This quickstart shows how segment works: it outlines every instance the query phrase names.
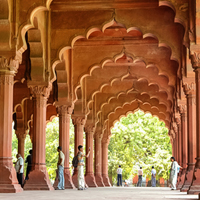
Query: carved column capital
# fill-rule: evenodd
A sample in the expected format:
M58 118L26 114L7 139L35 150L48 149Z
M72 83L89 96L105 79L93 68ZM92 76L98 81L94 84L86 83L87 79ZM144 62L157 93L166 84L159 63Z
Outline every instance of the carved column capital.
M71 115L73 111L74 107L73 105L60 105L55 107L57 107L57 113L60 115L65 115L66 114Z
M102 138L102 143L106 143L108 146L110 139L108 138Z
M196 90L196 86L195 82L191 82L189 83L185 83L183 87L184 91L186 95L195 95L196 93L195 94Z
M179 133L178 132L178 127L176 122L172 122L174 123L172 124L175 134Z
M86 121L86 116L72 116L72 121L74 125L80 124L81 125L85 125Z
M191 62L192 66L194 69L199 68L200 68L200 52L194 51L196 52L193 51L190 57L191 58Z
M86 127L85 125L84 129L87 135L88 134L93 136L95 131L95 127L96 129L95 125L92 124L88 125L86 123Z
M187 105L185 104L180 104L179 107L180 113L183 114L187 112Z
M8 73L8 72L14 75L16 73L17 73L19 66L20 61L14 58L10 58L10 60L9 60L5 57L4 56L0 56L0 72Z
M34 98L35 97L42 96L47 98L48 97L49 97L51 89L51 84L47 86L41 85L29 85L29 87L31 90L31 92Z
M170 130L169 132L169 136L173 139L175 138L175 134L174 130Z

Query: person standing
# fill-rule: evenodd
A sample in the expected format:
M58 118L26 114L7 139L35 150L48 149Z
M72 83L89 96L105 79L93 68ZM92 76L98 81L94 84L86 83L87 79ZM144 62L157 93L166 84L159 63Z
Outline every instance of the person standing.
M17 157L17 161L15 165L16 173L17 173L17 177L18 181L22 188L23 186L23 173L24 161L20 154L17 154L16 157Z
M177 162L176 162L174 157L171 157L171 162L172 162L170 170L170 178L171 186L171 190L176 190L177 179L178 169L178 168L182 168L183 167L179 166Z
M156 187L156 169L155 171L154 166L152 166L151 175L151 183L152 187Z
M119 167L117 170L117 186L122 186L122 169L120 164Z
M32 168L32 149L31 151L30 149L29 154L26 159L25 162L26 164L27 162L27 167L25 181L29 179L29 177L28 176Z
M58 165L58 184L57 189L59 190L63 190L65 189L65 185L64 172L64 166L65 156L63 152L62 153L62 148L63 147L59 146L57 148L58 154L59 152L57 167Z
M90 153L90 146L89 149L88 154L86 155L83 154L83 147L84 146L80 145L78 147L79 152L78 153L78 167L77 165L78 173L78 190L82 190L86 189L85 185L84 174L84 162L83 157L84 157L88 158Z
M141 166L140 169L138 171L138 180L137 187L141 187L142 185L142 181L143 171Z

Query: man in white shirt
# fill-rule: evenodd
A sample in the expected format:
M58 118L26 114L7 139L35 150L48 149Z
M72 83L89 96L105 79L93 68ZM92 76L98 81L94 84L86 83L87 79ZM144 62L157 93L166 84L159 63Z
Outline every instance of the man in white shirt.
M65 189L65 185L64 172L64 166L65 156L63 152L62 151L62 147L60 146L58 146L57 150L59 154L57 166L58 166L58 182L59 180L57 188L59 190L63 190Z
M138 171L138 180L137 187L141 187L142 185L142 181L143 171L141 166L140 169Z
M17 161L15 165L16 173L17 173L17 177L18 181L22 188L23 186L23 175L24 161L20 154L16 154L18 155L15 157L17 157Z
M122 169L120 164L119 167L117 170L117 186L122 186Z

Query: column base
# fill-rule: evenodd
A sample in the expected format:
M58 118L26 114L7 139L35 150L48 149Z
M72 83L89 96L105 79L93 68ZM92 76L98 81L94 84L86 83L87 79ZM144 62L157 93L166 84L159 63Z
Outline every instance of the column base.
M100 175L95 175L95 177L96 183L98 187L105 187L102 176Z
M15 193L22 192L23 190L19 184L16 176L16 172L13 166L12 159L13 158L7 158L1 157L0 160L0 193Z
M110 181L108 176L107 175L103 175L103 182L105 186L111 187Z
M183 187L185 180L186 169L183 169L181 173L180 179L179 183L177 187L177 190L181 190L182 186Z
M90 187L98 187L96 183L95 178L93 173L89 173L91 174L86 174L85 177L85 181L89 188Z
M192 164L188 164L187 170L186 172L185 181L183 185L183 186L180 191L183 192L187 192L192 184L194 171L195 165L194 163L190 163Z
M54 189L50 182L49 177L47 172L46 167L41 168L43 169L34 169L34 170L30 172L29 176L29 180L27 180L26 184L24 186L24 190L54 190Z
M69 169L68 168L64 170L65 185L65 189L75 189L75 187L72 181L72 179Z
M200 158L196 158L197 160L195 167L193 181L191 186L188 191L188 194L199 194L200 192Z
M72 181L74 185L75 188L78 188L78 172L76 168L74 169L74 173L72 177Z

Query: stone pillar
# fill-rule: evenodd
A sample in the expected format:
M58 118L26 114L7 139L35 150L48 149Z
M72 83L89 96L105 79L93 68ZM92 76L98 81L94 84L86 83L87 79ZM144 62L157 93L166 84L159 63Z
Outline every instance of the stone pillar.
M46 167L45 159L46 155L45 147L46 141L46 109L47 97L49 96L50 88L49 88L45 86L31 86L33 97L34 114L33 115L33 170L30 172L29 179L25 185L23 190L53 190L53 188L50 182Z
M69 168L69 156L70 134L70 122L71 116L73 109L72 107L65 105L61 105L63 106L58 106L57 109L59 116L59 144L62 148L62 150L65 155L64 171L65 183L65 188L68 189L73 189L75 188L73 183ZM56 186L57 188L57 185Z
M200 192L200 68L195 68L195 72L196 86L196 103L197 101L196 110L196 130L197 136L196 134L197 142L197 154L195 168L194 179L192 184L188 192L190 194L199 194Z
M89 125L85 127L86 137L86 154L88 151L90 147L90 152L91 152L88 158L86 158L86 171L85 178L86 184L90 187L97 187L97 186L94 175L94 171L93 154L93 139L95 128L93 125Z
M16 172L13 166L12 159L12 125L13 103L13 92L14 76L15 72L14 69L15 67L17 71L18 66L18 62L14 60L10 60L10 61L9 65L6 58L0 56L0 114L1 112L0 119L0 178L0 193L9 193L20 192L23 190L19 184L18 183L16 175Z
M74 143L74 156L76 156L78 152L78 147L79 145L83 145L83 136L85 121L85 116L73 116L72 119L74 126L75 135L74 140L75 140ZM77 175L78 174L77 169L74 169L74 173L72 177L72 182L73 180L74 185L77 189L78 186Z
M96 184L100 187L105 187L102 176L102 156L101 141L101 137L97 134L96 133L95 142L95 176Z
M22 157L24 159L25 142L26 134L20 132L20 134L17 130L16 133L18 140L18 152Z
M196 150L196 102L195 87L194 83L190 83L192 84L186 84L184 85L184 89L186 94L187 102L187 122L188 140L188 159L186 175L184 184L181 190L182 191L188 191L193 181L194 170L195 166Z
M186 111L187 113L187 108L185 104L179 106L181 115L181 125L182 141L181 139L182 145L182 165L183 169L181 171L181 175L179 184L177 188L177 189L181 189L183 187L185 180L185 176L187 167L188 159L188 145L187 138L188 140L187 133L187 116Z
M109 145L108 139L102 139L102 173L103 181L105 186L109 186L109 187L111 186L110 181L108 175L108 143Z

